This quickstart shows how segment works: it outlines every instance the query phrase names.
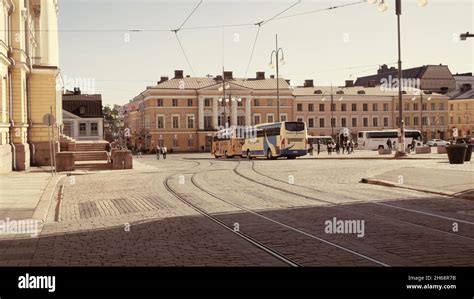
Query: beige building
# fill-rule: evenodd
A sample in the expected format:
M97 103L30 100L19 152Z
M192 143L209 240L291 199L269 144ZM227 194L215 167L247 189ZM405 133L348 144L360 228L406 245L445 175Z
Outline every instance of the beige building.
M248 126L260 123L277 121L277 83L275 78L265 78L264 72L258 72L256 78L246 79L234 78L232 72L224 72L224 76L198 78L184 77L182 71L175 71L175 77L169 80L164 76L156 86L149 87L134 99L133 105L138 104L138 108L130 112L128 121L130 125L132 145L142 144L145 148L154 148L158 144L174 151L210 151L213 134L217 128L224 125L227 119L228 125ZM282 120L293 118L292 111L293 94L287 81L279 79L280 116Z
M458 134L458 137L474 137L474 93L471 93L471 96L467 98L460 98L454 99L449 101L449 133L448 137L453 139L453 130L457 130Z
M48 128L44 123L44 116L51 113L55 119L55 138L57 139L62 120L61 93L56 84L59 75L57 22L58 8L57 0L2 0L0 4L0 70L1 74L0 97L0 172L7 172L13 169L20 170L25 170L31 165L50 165L48 134Z
M126 122L131 129L130 146L141 144L145 149L155 148L158 143L176 151L209 151L211 144L212 136L217 128L224 125L224 114L229 125L246 126L277 121L276 78L265 78L264 72L258 72L256 78L246 80L233 78L231 72L225 72L226 97L227 101L222 101L224 92L222 76L199 78L183 77L182 71L176 71L173 79L169 80L164 76L156 86L149 87L130 103ZM291 88L286 80L280 78L280 120L306 121L309 134L316 136L326 135L335 136L346 127L350 132L355 139L358 131L390 129L398 128L398 90L388 90L378 87L370 87L354 86L352 81L347 81L345 86L314 86L313 80L306 80L304 86ZM421 130L427 140L434 138L446 138L448 129L448 97L440 94L427 92L422 94L420 90L415 89L404 92L403 99L404 119L407 128Z
M342 129L348 129L353 139L355 139L358 131L379 130L398 128L398 90L385 90L379 87L367 87L353 86L352 81L346 81L346 86L313 86L311 79L306 81L305 86L296 88L293 93L295 97L293 107L294 120L306 121L308 128L308 134L315 136L337 136ZM448 96L433 93L420 95L420 90L407 90L403 96L403 112L406 128L421 130L425 137L425 141L434 138L445 138L447 131Z

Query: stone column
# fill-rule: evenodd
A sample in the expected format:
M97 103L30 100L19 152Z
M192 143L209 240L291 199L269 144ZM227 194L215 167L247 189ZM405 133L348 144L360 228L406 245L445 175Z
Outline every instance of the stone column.
M213 103L212 110L212 124L213 128L217 128L218 126L218 110L219 112L218 105L218 98L213 98L212 103Z
M251 98L246 98L245 103L245 125L247 126L251 126L252 122L251 117Z
M235 101L231 101L231 126L236 126L237 124L237 104L238 106L236 99Z
M198 129L202 131L202 130L206 129L204 127L204 99L202 98L198 98L198 114L199 120L198 125Z

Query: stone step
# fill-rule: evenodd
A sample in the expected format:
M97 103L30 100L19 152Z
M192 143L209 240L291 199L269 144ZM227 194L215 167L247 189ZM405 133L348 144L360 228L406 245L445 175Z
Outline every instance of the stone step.
M75 166L75 170L80 170L85 171L83 170L92 171L111 170L113 169L113 165L111 163L107 163L102 161L83 161L79 162L76 162Z
M78 151L74 152L75 161L107 161L108 157L107 152L103 151L87 151L83 152L81 151Z
M105 151L106 149L106 144L99 143L95 144L96 143L76 143L76 151L82 151L86 152L87 151Z

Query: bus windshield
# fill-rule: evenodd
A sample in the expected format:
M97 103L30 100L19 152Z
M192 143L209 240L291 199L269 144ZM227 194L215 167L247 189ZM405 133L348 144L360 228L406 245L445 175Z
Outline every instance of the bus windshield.
M304 131L305 129L305 123L303 122L285 122L285 129L288 131L295 132Z

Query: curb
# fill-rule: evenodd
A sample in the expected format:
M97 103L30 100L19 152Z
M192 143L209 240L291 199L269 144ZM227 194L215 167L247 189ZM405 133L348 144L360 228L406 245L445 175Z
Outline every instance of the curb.
M59 183L65 176L60 174L53 177L48 184L42 194L33 214L32 219L40 220L43 223L38 234L40 235L47 220L50 209L51 204L52 204L55 192Z
M463 199L470 200L474 200L474 197L468 196L456 195L459 193L448 193L435 189L427 188L423 188L415 186L403 184L397 184L389 181L373 179L362 178L360 182L361 183L376 185L387 187L391 187L404 189L421 192L438 195Z

